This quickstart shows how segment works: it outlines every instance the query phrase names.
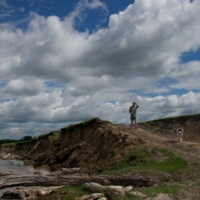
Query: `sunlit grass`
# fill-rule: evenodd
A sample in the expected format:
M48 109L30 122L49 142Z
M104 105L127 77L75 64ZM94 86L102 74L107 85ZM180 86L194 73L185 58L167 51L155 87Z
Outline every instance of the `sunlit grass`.
M58 189L55 191L50 195L46 197L42 197L38 199L41 200L48 200L46 199L51 200L59 199L66 200L73 200L78 197L80 197L84 195L88 195L92 193L91 192L85 189L81 186L65 186L65 187ZM58 198L59 195L63 197L62 198Z
M15 146L17 144L15 143L3 143L5 144L1 144L0 146L4 147Z
M144 187L137 190L146 195L147 195L147 196L152 198L156 196L156 195L160 193L169 194L177 195L180 190L182 189L186 190L188 189L186 185L184 184L178 183L174 183L174 184L166 186L167 185L157 185L149 187Z
M192 171L192 167L188 164L188 162L179 157L176 156L171 152L165 150L159 149L156 151L160 152L164 159L160 161L150 155L147 151L147 147L144 147L144 148L134 151L127 156L111 166L108 170L104 171L103 174L113 174L120 175L125 174L131 172L158 172L179 173L188 173Z

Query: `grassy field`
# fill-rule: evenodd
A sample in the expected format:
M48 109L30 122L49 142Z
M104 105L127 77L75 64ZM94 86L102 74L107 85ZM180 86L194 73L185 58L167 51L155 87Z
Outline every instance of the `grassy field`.
M144 148L134 151L124 158L118 162L116 163L107 170L103 172L103 174L116 175L121 175L126 174L130 172L154 172L161 173L159 172L178 173L190 173L192 172L194 167L194 163L190 164L186 161L181 158L176 156L171 152L161 149L156 149L156 151L152 153L152 155L148 153L148 148L146 147L142 147ZM198 164L197 165L199 168Z

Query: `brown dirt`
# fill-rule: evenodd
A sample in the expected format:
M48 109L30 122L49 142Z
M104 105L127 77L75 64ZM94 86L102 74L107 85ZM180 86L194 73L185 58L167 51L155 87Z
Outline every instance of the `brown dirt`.
M138 137L147 142L147 145L162 148L168 150L172 152L176 155L183 158L188 161L196 162L200 162L200 115L196 116L185 116L183 117L152 121L146 124L139 124L137 129L127 126L123 124L117 124L116 126L127 132L131 135ZM190 186L190 189L186 190L181 190L178 195L172 197L172 199L177 200L200 200L200 175L199 171L194 173L193 177L186 176L182 174L183 175L175 174L173 175L174 181L182 181L186 182L186 186ZM177 128L179 127L184 128L183 140L182 142L178 141L174 141L175 135L171 131L172 128ZM159 176L158 174L154 176L159 180ZM190 181L195 179L197 181Z
M30 159L34 163L35 167L39 167L44 165L48 165L52 171L57 170L62 168L66 168L81 167L83 173L88 173L99 172L103 170L112 163L122 158L126 155L131 151L135 149L141 148L146 142L140 138L130 134L118 127L110 123L102 121L96 117L87 123L82 123L69 127L61 129L61 134L59 140L53 141L49 139L51 133L40 139L26 143L18 144L15 149L22 157L30 163Z
M152 145L156 147L160 147L168 150L174 153L174 154L183 158L186 160L191 161L200 162L200 135L199 137L200 127L199 129L190 127L194 125L188 125L183 135L183 140L182 142L178 141L174 141L175 136L176 135L171 133L171 129L170 128L166 129L167 128L163 129L163 128L158 126L154 128L151 128L144 124L139 124L137 129L133 128L131 130L130 126L127 126L123 124L117 124L116 126L136 137L138 137L145 141L150 145ZM188 140L186 139L189 138Z

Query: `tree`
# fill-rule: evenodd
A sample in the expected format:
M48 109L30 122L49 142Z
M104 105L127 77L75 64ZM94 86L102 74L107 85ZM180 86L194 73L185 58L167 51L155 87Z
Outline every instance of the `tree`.
M28 141L32 140L32 136L24 136L23 139L24 141Z

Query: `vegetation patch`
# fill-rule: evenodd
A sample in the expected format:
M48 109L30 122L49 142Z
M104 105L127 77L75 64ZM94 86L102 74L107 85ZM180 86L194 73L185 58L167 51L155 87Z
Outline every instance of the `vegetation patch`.
M137 190L139 191L147 196L152 198L156 196L156 195L160 193L176 195L178 194L180 190L185 189L183 190L187 190L188 188L185 184L179 183L175 183L173 184L165 186L167 185L157 185L149 187L141 188Z
M80 197L84 195L88 195L92 193L91 192L85 189L81 186L66 186L64 187L59 189L55 191L46 197L42 197L38 199L41 200L53 200L57 199L68 200L73 200L78 197ZM59 197L61 198L58 198Z
M53 140L58 140L60 136L60 131L53 131L52 134L49 135L48 139Z
M65 128L62 129L68 129L78 126L83 125L84 126L92 122L94 120L99 118L89 118L91 119L87 119L80 123L75 124L71 124ZM111 124L111 122L107 120L102 121L104 120L101 121L107 123Z
M47 137L48 133L44 133L46 134L42 134L38 136L38 139L41 139Z
M155 127L154 126L154 125L153 121L149 121L148 122L144 122L140 123L143 124L151 128Z
M142 148L132 152L127 156L118 162L114 164L107 170L102 173L107 174L114 174L119 175L126 174L130 172L159 172L178 173L187 173L191 172L194 165L194 163L192 168L192 166L188 164L188 162L179 157L176 156L171 152L161 149L149 149L148 147L144 147Z
M4 147L15 146L17 144L15 143L4 143L0 145L0 146Z
M141 200L141 198L139 197L134 195L126 194L126 197L120 198L116 198L113 200Z

